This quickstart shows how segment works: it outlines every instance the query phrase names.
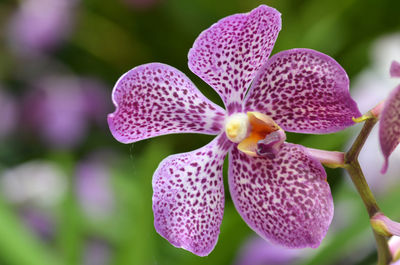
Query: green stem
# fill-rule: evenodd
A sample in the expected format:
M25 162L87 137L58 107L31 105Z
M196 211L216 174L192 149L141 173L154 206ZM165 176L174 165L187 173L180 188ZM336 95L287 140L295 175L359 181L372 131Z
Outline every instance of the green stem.
M352 146L349 151L345 155L345 168L348 172L350 176L352 181L361 197L366 208L370 218L380 211L379 207L374 196L371 191L366 181L362 170L359 164L358 160L358 156L362 148L372 129L379 119L376 118L369 118L365 123L360 133L354 142ZM389 264L392 258L388 247L387 240L385 236L380 235L374 231L374 236L376 241L378 254L378 265L385 265Z

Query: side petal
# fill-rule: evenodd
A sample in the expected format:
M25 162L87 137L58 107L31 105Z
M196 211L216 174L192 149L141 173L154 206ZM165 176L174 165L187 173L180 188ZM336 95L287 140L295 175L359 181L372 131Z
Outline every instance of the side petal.
M182 73L178 70L170 66L159 63L151 63L136 67L124 74L117 82L113 90L112 95L113 102L116 107L115 112L108 115L108 123L113 136L119 141L125 143L130 143L160 135L175 133L193 132L207 134L217 134L222 130L225 113L223 109L205 98L190 80Z
M388 166L388 160L390 155L394 150L399 143L400 135L400 85L394 89L386 100L381 115L380 119L379 132L379 137L381 149L384 156L385 160L381 173L386 173Z
M246 99L245 107L247 111L259 111L272 117L276 123L286 131L304 133L329 133L338 131L354 124L351 118L361 116L356 103L351 97L349 91L349 79L343 68L332 58L322 53L308 49L292 49L275 54L259 71Z
M269 56L273 47L281 27L281 22L280 13L276 10L268 6L262 5L248 13L232 15L222 19L201 33L194 43L194 44L188 55L189 63L189 68L217 91L223 100L227 108L229 113L237 112L241 111L241 103L250 84L259 69Z
M309 247L317 247L325 236L333 216L333 202L329 186L326 180L326 174L321 164L309 155L303 146L285 143L275 159L248 156L234 148L230 153L229 166L229 186L233 202L241 216L250 227L262 237L285 246L294 248Z
M157 232L169 241L172 245L188 250L199 256L206 256L212 251L217 241L220 230L224 207L224 193L222 173L224 158L227 152L232 145L230 141L226 138L225 134L222 134L213 141L204 147L194 151L170 156L161 162L153 177L153 201L154 223Z

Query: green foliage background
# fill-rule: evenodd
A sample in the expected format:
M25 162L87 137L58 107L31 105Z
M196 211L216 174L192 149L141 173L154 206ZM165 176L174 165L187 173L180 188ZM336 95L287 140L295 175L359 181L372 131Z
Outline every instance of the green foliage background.
M38 140L21 137L21 131L0 144L0 165L3 170L32 159L47 159L59 164L70 176L68 193L59 208L55 210L57 218L57 235L53 242L43 242L21 222L14 208L8 204L0 193L0 264L11 265L67 265L82 264L86 241L92 237L106 241L111 250L110 265L159 265L207 264L216 265L233 264L240 247L247 238L253 234L237 213L227 192L224 218L218 243L214 251L207 257L201 258L183 250L175 248L157 234L153 226L151 177L159 162L168 155L193 150L207 144L213 137L193 134L164 136L128 145L119 144L107 130L92 129L81 146L69 152L55 151L44 147ZM216 93L187 68L187 53L198 34L224 16L251 10L260 4L266 4L276 8L282 13L282 28L273 53L292 48L303 47L315 49L334 57L346 70L351 79L369 64L369 49L372 41L382 35L400 31L400 0L273 0L267 1L245 0L164 0L153 7L145 10L137 10L128 7L118 0L82 0L77 10L75 30L72 35L52 56L67 65L78 75L90 75L98 77L108 84L110 96L113 85L122 74L135 66L150 62L161 62L174 66L188 75L204 94L218 104L222 104ZM335 204L345 208L351 205L349 216L335 215L335 222L343 222L339 227L330 232L319 249L309 251L303 264L373 264L376 258L367 215L359 198L341 170L328 169L328 180L332 186ZM73 171L78 161L93 150L101 148L117 150L120 156L112 169L112 185L116 198L116 208L113 216L104 221L88 220L82 212L73 189L74 182ZM18 5L18 1L2 0L0 4L0 25L3 29L0 34L0 80L16 95L24 93L25 88L17 81L23 62L16 60L7 47L4 26ZM348 130L337 134L321 136L289 135L289 141L312 147L333 150L344 150L344 145L353 131ZM395 219L400 217L400 186L377 199L383 209Z

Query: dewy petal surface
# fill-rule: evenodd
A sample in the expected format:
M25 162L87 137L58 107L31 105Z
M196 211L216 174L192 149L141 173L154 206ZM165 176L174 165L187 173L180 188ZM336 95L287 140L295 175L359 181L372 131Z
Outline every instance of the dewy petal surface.
M380 118L379 133L379 138L382 152L385 158L385 162L382 169L381 173L386 173L388 166L388 159L390 155L399 143L400 135L400 86L399 84L389 96L386 101Z
M281 22L280 13L276 10L265 5L261 5L248 13L229 16L219 21L206 30L202 32L196 40L188 55L189 63L189 68L217 91L222 98L226 106L229 113L237 112L241 110L241 102L250 84L260 67L265 63L271 52L281 27Z
M354 100L350 97L348 76L342 67L332 58L319 52L308 49L292 49L275 54L259 71L246 99L245 106L246 111L258 111L268 115L280 126L286 131L302 133L327 133L339 131L353 124L352 117L357 117L361 115Z
M325 236L333 216L333 202L329 186L326 180L326 174L321 164L309 155L304 147L294 144L284 143L276 158L272 159L248 156L234 148L230 153L229 164L229 188L234 203L241 216L252 229L264 238L288 247L298 248L303 247L317 247Z
M154 221L155 227L158 233L169 241L173 245L190 251L197 255L202 256L208 255L214 247L217 241L220 230L220 225L222 220L224 207L224 193L222 173L224 158L229 148L233 146L231 142L227 139L224 132L209 144L195 151L169 156L161 162L153 177L153 203Z
M189 79L182 73L173 67L159 63L151 63L136 67L124 74L117 82L113 90L112 97L116 110L108 116L108 123L113 136L119 141L125 143L129 143L160 135L174 133L194 132L206 134L218 134L222 129L225 116L225 111L220 107L205 98Z

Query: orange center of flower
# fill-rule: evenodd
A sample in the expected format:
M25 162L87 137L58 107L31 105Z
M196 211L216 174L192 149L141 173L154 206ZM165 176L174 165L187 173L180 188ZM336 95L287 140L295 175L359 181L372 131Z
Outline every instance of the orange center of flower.
M237 147L239 150L251 156L258 156L257 151L257 143L265 138L270 133L281 129L269 116L258 112L247 112L247 114L242 113L238 113L233 115L228 118L225 127L225 131L227 136L232 142L239 143Z

